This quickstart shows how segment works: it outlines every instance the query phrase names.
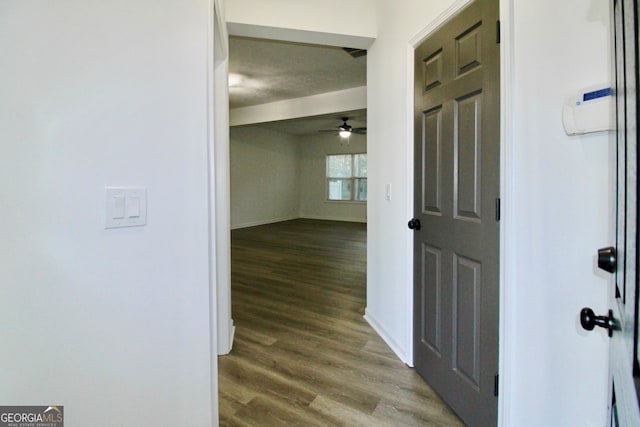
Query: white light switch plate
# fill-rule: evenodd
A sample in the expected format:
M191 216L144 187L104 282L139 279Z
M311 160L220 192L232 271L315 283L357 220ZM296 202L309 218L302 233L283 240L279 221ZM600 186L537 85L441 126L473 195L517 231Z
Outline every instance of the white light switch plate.
M113 228L140 226L146 225L146 188L132 188L106 187L106 214L105 229Z

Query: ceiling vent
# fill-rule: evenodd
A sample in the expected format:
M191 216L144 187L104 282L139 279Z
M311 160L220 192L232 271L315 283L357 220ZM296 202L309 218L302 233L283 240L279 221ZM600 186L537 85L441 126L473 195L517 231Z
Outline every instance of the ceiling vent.
M354 58L362 57L363 56L367 55L367 50L365 49L351 48L346 48L346 47L342 49Z

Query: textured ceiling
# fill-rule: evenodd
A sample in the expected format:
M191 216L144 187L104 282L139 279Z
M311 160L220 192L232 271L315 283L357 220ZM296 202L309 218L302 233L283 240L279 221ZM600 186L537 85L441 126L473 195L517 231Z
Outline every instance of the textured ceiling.
M229 40L229 69L230 77L229 100L231 109L302 97L362 86L366 86L366 56L355 58L341 48L231 36ZM310 134L322 129L332 129L341 124L340 117L354 117L348 123L355 127L366 127L366 109L355 112L338 112L327 115L260 124L259 126L297 135Z
M319 94L366 85L366 55L355 59L341 48L240 37L229 37L230 109Z

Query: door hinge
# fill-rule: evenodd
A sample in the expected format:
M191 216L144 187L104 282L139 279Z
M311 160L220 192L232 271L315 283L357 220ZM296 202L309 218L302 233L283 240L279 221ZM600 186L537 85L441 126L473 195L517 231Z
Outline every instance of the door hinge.
M499 383L499 374L496 374L494 377L494 396L498 397Z
M496 198L495 203L495 216L496 222L500 222L501 218L501 200L500 198Z
M496 43L499 44L500 44L501 40L500 21L499 20L497 21L496 22Z

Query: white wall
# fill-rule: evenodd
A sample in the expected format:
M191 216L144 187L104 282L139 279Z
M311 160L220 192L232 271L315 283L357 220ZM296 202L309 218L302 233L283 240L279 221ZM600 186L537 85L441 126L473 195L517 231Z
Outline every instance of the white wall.
M230 139L231 209L231 228L238 228L298 218L299 206L299 170L297 138L283 133L250 126L231 127Z
M0 189L2 209L0 228L0 367L0 400L3 405L64 404L68 426L144 426L211 425L213 412L211 375L212 363L209 298L207 172L207 65L209 2L204 0L125 1L59 0L54 2L1 0L0 5L0 141ZM148 187L148 221L145 227L104 230L105 185Z
M376 34L376 0L351 0L347 2L340 0L304 1L292 0L272 0L268 2L256 0L230 0L227 9L227 20L231 34L330 45L342 47L368 48Z
M511 132L508 150L511 156L510 193L506 215L510 226L507 281L508 342L504 344L511 374L505 390L510 425L528 426L543 425L605 426L605 404L607 396L606 372L608 339L602 330L588 333L580 328L578 314L582 307L591 307L599 314L607 311L607 274L596 270L594 256L597 248L612 245L614 241L609 229L609 144L607 134L568 138L564 133L560 118L560 109L565 97L573 94L581 88L609 80L609 2L605 0L570 0L559 3L552 0L531 1L517 0L513 2L512 42Z
M339 142L339 137L329 134L302 136L299 143L300 185L300 206L299 215L304 218L308 218L360 222L366 222L366 202L327 201L326 156L330 154L359 153L366 153L366 136L353 134L350 138L349 144Z
M239 228L299 218L306 218L343 221L366 222L366 202L332 202L326 200L326 155L345 153L366 153L366 137L359 135L352 135L349 144L341 144L336 136L330 135L295 136L254 126L231 127L230 162L231 186L231 228Z
M405 0L390 2L380 0L378 4L378 35L368 54L367 72L368 94L368 146L369 178L368 201L367 302L366 317L403 361L412 364L412 261L411 232L407 227L407 220L412 217L412 157L413 145L409 122L413 114L409 104L412 94L412 62L408 58L411 40L453 2L446 0L426 2L418 0ZM387 183L392 186L392 196L390 201L385 200Z

